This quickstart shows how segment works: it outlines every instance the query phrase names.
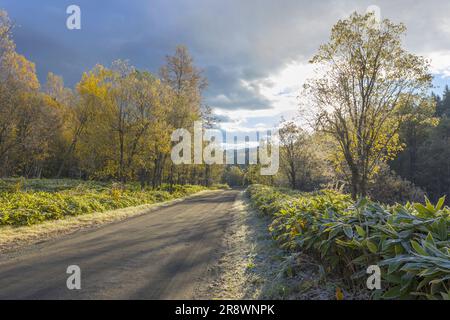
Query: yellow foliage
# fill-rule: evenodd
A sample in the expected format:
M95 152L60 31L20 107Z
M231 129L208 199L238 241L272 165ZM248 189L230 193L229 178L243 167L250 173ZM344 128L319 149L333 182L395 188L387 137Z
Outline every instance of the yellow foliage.
M335 293L336 299L337 300L344 300L344 294L341 288L339 287L337 287L336 290L336 295Z

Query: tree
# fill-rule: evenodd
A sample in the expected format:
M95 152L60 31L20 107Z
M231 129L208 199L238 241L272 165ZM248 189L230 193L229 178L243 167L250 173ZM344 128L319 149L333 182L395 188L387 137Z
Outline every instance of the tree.
M110 178L115 178L123 183L128 179L134 177L138 171L145 169L149 156L147 151L148 143L153 139L151 134L163 136L160 132L156 132L156 128L162 129L157 123L164 115L163 107L164 99L163 86L160 81L148 72L141 72L123 61L116 61L111 70L98 65L92 72L84 76L78 87L83 108L79 110L79 114L84 116L79 121L77 133L81 135L82 141L82 158L88 160L85 164L97 177Z
M15 49L15 45L11 38L11 33L13 26L6 12L2 10L0 10L0 62L3 62L3 60L7 55L9 53L13 52Z
M409 106L406 106L406 111L410 116L401 124L399 133L400 141L405 147L397 157L396 159L391 162L391 167L404 178L416 184L418 170L419 148L428 138L430 132L439 122L439 118L435 117L436 105L435 101L432 97L428 99L421 99L417 101L412 101Z
M92 154L85 148L79 148L80 140L84 146L88 145L86 138L89 134L90 125L97 119L102 119L99 115L102 111L103 103L106 99L108 90L105 80L109 77L109 71L104 67L100 65L96 65L91 71L84 73L80 82L76 85L77 99L75 99L73 106L67 110L68 130L68 138L69 142L64 151L63 156L57 174L57 179L63 174L66 164L77 153L82 159L81 164L85 169L88 167L92 168L92 159L98 148L92 149ZM100 139L95 137L96 131L92 129L92 143L98 143Z
M192 183L209 185L220 179L221 173L217 166L209 165L182 166L175 170L174 165L166 160L170 157L171 142L170 135L173 130L179 128L191 128L195 121L204 118L206 128L213 127L215 121L210 108L206 107L202 110L202 91L207 84L202 72L195 65L186 47L178 46L173 56L168 56L159 77L146 71L138 70L124 61L118 60L110 67L98 65L84 74L74 90L65 87L63 78L49 72L45 85L41 87L37 77L34 64L16 52L11 32L13 26L5 12L0 10L0 176L20 175L28 177L74 177L108 180L114 179L122 182L139 179L144 188L147 184L157 189L164 183Z
M49 143L49 158L44 168L46 176L55 176L60 177L64 167L64 163L68 160L66 152L69 148L71 136L71 129L74 122L74 111L77 100L76 96L72 90L65 87L63 78L50 72L47 76L47 80L43 88L43 98L47 107L47 111L53 120L48 126L52 128L53 134L52 140Z
M185 46L177 46L174 55L166 57L166 64L161 68L160 73L163 83L169 86L174 92L174 107L168 115L168 121L173 128L190 128L195 120L198 120L201 116L200 105L201 107L201 94L207 85L207 80L203 75L201 70L194 65L193 60ZM174 183L175 165L171 162L169 176L169 182L171 185Z
M293 121L287 121L289 122L284 122L279 131L280 147L280 154L282 163L282 167L288 178L291 189L298 189L298 175L304 159L304 154L306 153L305 142L306 139L305 134L301 128L297 126Z
M52 133L52 128L44 122L52 120L53 113L46 106L42 95L39 91L40 85L37 78L34 64L15 51L15 45L11 38L11 32L12 26L5 12L0 11L0 169L0 174L5 175L16 173L22 174L27 176L31 174L40 175L42 168L42 161L46 159L48 151L49 140Z
M446 86L442 97L438 95L432 94L431 101L428 102L428 108L420 108L423 112L405 122L400 132L400 136L407 146L390 165L398 174L425 189L429 198L436 201L441 197L450 192L450 124L449 116L450 104L450 97L449 90Z
M292 121L283 121L279 130L280 156L280 166L282 175L278 175L284 185L286 177L290 188L305 191L316 190L329 179L328 165L324 156L326 153L324 141L321 141L319 136L315 133L308 133Z
M442 117L447 116L445 117L450 117L450 89L448 85L446 85L444 91L442 98L439 96L434 96L436 100L437 104L436 109L436 114L438 117Z
M213 129L217 123L218 121L217 117L214 115L211 107L206 105L201 111L202 118L203 122L203 130L208 129ZM213 165L211 164L205 164L204 167L204 185L209 187L212 183L212 175Z
M380 164L394 157L401 149L398 134L401 123L407 115L401 111L403 107L410 104L411 100L423 97L430 86L431 76L428 71L428 62L423 58L409 53L402 48L401 37L407 28L402 24L395 24L386 19L379 23L375 21L373 13L362 15L354 13L348 19L339 21L332 29L330 41L321 46L317 54L312 58L311 63L317 65L317 76L305 83L305 89L315 109L314 123L317 129L332 136L338 145L339 151L336 163L341 169L350 185L353 198L366 195L368 181L377 170Z
M225 169L225 170L223 174L223 181L229 185L230 186L234 186L241 187L244 183L244 173L239 166L230 166Z
M428 139L421 144L418 148L418 152L416 180L417 184L424 187L429 194L430 198L436 200L444 195L450 194L450 119L445 117L440 120L439 125L431 130Z

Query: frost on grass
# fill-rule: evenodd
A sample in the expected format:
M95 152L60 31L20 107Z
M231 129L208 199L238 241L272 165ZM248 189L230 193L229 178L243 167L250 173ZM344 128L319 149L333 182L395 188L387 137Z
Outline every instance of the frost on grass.
M337 279L333 278L332 272L325 272L321 266L310 257L300 253L290 254L280 248L276 242L272 239L268 230L271 218L259 214L256 210L252 209L242 192L234 204L233 213L233 220L226 233L223 245L224 253L216 265L209 267L209 281L203 281L197 292L197 299L289 299L312 300L336 299L336 290L342 290L344 294L344 299L366 299L365 293L359 293L344 289L344 285Z

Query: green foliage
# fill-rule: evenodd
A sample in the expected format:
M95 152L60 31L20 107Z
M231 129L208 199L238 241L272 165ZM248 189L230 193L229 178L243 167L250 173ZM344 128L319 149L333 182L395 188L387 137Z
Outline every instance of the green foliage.
M232 167L227 167L223 173L223 175L222 180L231 186L242 186L244 182L244 173L240 167L236 166L230 166Z
M423 297L429 299L448 299L450 292L450 209L444 206L444 197L434 206L427 198L425 205L416 203L412 204L387 206L363 198L354 203L349 196L326 190L310 194L294 193L259 185L253 185L247 190L254 206L264 213L273 216L273 221L270 230L274 238L287 250L306 252L320 260L326 270L339 273L348 284L365 286L366 269L369 265L378 264L382 269L383 284L386 291L381 295L376 291L377 297L386 299Z
M65 217L110 210L164 201L189 195L206 189L206 187L190 185L174 185L171 193L167 184L156 190L141 190L137 182L121 186L117 184L94 182L81 182L77 180L42 180L38 179L28 180L8 179L0 181L0 225L11 225L15 226L36 224L48 220L60 219ZM16 187L20 184L20 188Z
M449 168L450 146L450 90L447 86L441 96L433 95L433 99L437 107L427 111L427 113L404 122L400 132L401 142L407 146L395 160L390 163L390 167L402 177L412 182L424 190L433 201L437 201L441 195L450 193L450 172Z

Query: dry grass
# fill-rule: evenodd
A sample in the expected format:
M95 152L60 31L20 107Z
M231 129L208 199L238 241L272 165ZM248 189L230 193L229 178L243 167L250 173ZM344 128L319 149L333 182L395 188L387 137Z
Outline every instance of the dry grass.
M82 229L97 227L108 223L120 221L130 217L136 216L149 213L161 208L174 204L188 198L194 197L202 194L221 191L219 190L205 190L189 196L164 202L144 205L114 210L98 213L87 214L73 217L68 217L64 219L47 221L36 225L16 227L8 226L4 226L0 227L0 253L10 251L26 245L51 239L63 235L72 233Z

